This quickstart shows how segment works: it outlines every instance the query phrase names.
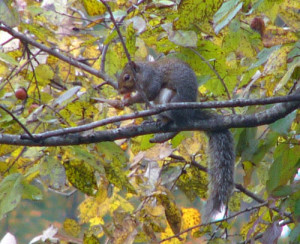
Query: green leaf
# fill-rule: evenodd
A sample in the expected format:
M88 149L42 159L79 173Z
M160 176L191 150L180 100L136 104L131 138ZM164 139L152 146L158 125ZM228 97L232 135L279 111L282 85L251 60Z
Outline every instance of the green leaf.
M276 86L275 90L274 88L274 93L276 93L284 87L288 82L293 74L297 72L297 68L298 70L300 67L300 58L298 62L297 61L290 66L288 70L285 74L283 78L280 80ZM300 57L300 52L299 55Z
M23 184L24 188L22 197L23 199L36 200L41 200L43 199L43 195L40 189L37 187L28 183L23 181Z
M186 139L187 136L191 136L191 132L188 132L185 131L178 133L176 136L171 139L172 145L173 148L177 148L184 139Z
M133 27L133 23L130 23L127 28L126 31L126 46L130 55L133 56L135 53L137 49L136 44L136 38L135 29Z
M54 75L54 73L50 66L45 64L46 65L40 65L35 68L35 73L37 80L39 84L44 86L45 85L49 84L51 79L53 79Z
M174 234L178 234L180 232L181 228L181 221L182 215L180 210L173 201L170 200L167 195L161 194L160 193L157 197L157 199L163 206L165 210L165 212L166 218Z
M299 224L290 232L289 237L289 243L294 244L296 244L300 242L300 224Z
M45 27L39 24L29 24L22 22L21 23L21 28L28 29L30 33L34 34L38 39L47 43L47 40L52 37L53 38L55 37L51 29Z
M277 197L285 197L292 194L293 192L293 188L290 186L281 186L277 188L272 192L272 196Z
M287 135L292 123L295 119L297 114L297 110L296 110L289 114L285 117L279 120L278 120L270 125L270 128L274 131L279 133L280 134Z
M201 171L195 167L190 167L185 169L185 173L180 176L176 182L176 184L185 194L191 201L194 201L197 196L201 198L206 198L207 196L208 184L207 178L208 178L206 173L202 171Z
M132 138L132 146L135 145L134 148L135 149L138 151L144 151L156 145L154 143L150 143L150 140L153 136L153 134L149 134L147 135L139 136L135 138Z
M0 11L1 21L2 21L11 27L14 27L19 24L19 17L18 13L16 9L12 7L13 1L11 0L1 0L0 3Z
M89 234L89 235L85 233L83 238L84 240L83 239L83 244L100 244L100 242L98 238L94 235Z
M239 131L236 135L236 139L237 143L236 150L237 155L241 154L243 160L251 161L251 159L256 151L257 150L258 142L256 138L257 128L245 128L237 130ZM238 138L238 134L239 132L239 136Z
M100 173L104 173L104 170L103 165L100 164L98 159L91 153L85 148L78 146L72 146L68 148L70 148L70 152L73 154L76 159L81 160L88 164Z
M274 46L270 48L265 48L261 51L259 52L257 56L258 60L256 63L252 64L249 68L249 70L254 68L258 67L263 64L267 61L271 54L279 49L280 49L281 45L276 45L278 46Z
M267 182L267 189L269 193L274 189L280 185L280 174L283 167L282 158L276 158L278 159L274 161L269 171L269 178Z
M50 155L43 158L45 159L40 163L40 175L42 179L47 185L52 187L56 189L60 189L61 187L65 185L66 179L65 169L64 168L60 161L58 160L54 157Z
M127 165L126 166L127 159L124 152L113 142L102 142L97 144L97 150L99 154L99 158L102 162L104 166L106 176L110 183L114 184L116 186L120 189L121 189L125 188L128 192L133 193L135 194L136 192L134 188L130 183L127 177L127 173L125 169L124 169Z
M191 29L200 24L200 25L204 22L211 19L211 18L223 3L223 0L215 0L203 1L187 0L183 0L185 1L180 1L180 3L178 7L178 13L179 15L175 22L176 29Z
M9 175L2 180L0 184L0 219L2 219L5 215L7 213L13 210L19 203L21 199L23 192L23 188L22 181L23 177L20 173L17 173Z
M77 92L82 88L80 86L76 86L71 88L65 92L55 100L53 106L57 106L58 105L63 106L70 102L73 102L69 99L72 98L75 94L76 96Z
M299 217L300 215L300 199L297 199L295 202L295 208L294 206L295 210L294 212L295 216Z
M293 58L300 56L300 41L298 41L295 45L295 46L289 53L287 57L288 59Z
M13 65L17 66L19 63L12 57L8 54L1 52L0 53L0 60L2 60L2 61L7 63Z
M83 162L75 160L76 161L68 161L64 162L64 165L69 182L75 187L86 194L90 196L94 195L97 189L97 184L95 176L94 171L91 167Z
M273 132L269 132L266 137L261 139L259 142L258 148L257 149L254 154L252 159L253 163L257 164L261 162L261 159L262 161L264 157L277 142L278 138L278 134Z
M278 189L279 186L283 186L287 184L287 182L288 182L293 179L296 173L297 173L298 167L297 167L300 162L300 151L296 148L290 148L288 144L280 144L276 149L274 153L274 159L275 159L270 169L269 174L269 178L267 182L267 191L272 195L274 190Z
M106 176L109 182L121 189L125 188L128 192L135 194L136 194L136 192L134 188L130 183L127 177L126 171L125 171L117 161L113 161L112 163L108 163L104 165Z
M229 24L229 23L236 15L241 9L243 5L243 2L241 2L238 0L231 0L222 4L221 8L218 10L214 16L213 23L214 21L214 30L217 35L225 26Z
M198 41L197 34L193 31L187 31L181 30L175 31L174 32L172 23L162 24L162 28L167 32L169 40L176 44L180 46L187 47L196 47L197 45L197 39Z
M113 142L102 142L97 144L97 150L99 154L99 158L100 157L105 161L103 162L108 162L115 161L120 163L120 165L126 166L127 159L123 150L121 150L119 146L118 146Z
M115 30L109 34L103 43L105 45L109 44L114 38L118 36L118 34L116 30Z

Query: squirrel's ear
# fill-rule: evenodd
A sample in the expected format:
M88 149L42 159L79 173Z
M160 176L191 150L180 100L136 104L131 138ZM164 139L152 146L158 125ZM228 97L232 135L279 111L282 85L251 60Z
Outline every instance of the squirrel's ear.
M135 72L139 72L139 67L133 60L132 63L133 67L135 71Z

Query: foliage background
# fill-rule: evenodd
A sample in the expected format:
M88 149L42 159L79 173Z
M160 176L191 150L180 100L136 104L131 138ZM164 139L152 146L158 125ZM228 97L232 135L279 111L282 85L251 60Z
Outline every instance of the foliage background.
M96 237L119 243L138 241L161 240L201 223L201 211L207 188L206 174L199 166L207 166L206 139L202 133L182 132L170 142L160 145L149 144L149 135L109 142L91 143L87 145L52 147L33 147L0 144L0 214L3 226L9 230L13 216L7 213L23 204L21 199L49 201L44 192L50 189L60 192L72 192L74 188L86 194L86 199L80 201L78 216L71 215L77 222L67 221L58 225L60 235L73 241L90 240ZM126 114L144 107L140 104L120 111L98 101L94 98L119 99L114 81L124 65L128 61L106 7L101 2L89 0L74 1L0 1L1 24L0 77L0 93L1 105L13 114L15 118L0 108L0 126L2 134L20 135L24 133L19 120L32 134L81 125L113 116ZM288 94L299 79L299 56L300 52L299 33L299 2L294 0L167 1L118 1L108 1L116 20L121 23L120 29L128 50L133 60L144 60L150 56L156 59L162 55L178 57L189 63L196 73L199 84L200 101L224 100L232 98L258 98ZM199 242L212 238L218 242L227 228L230 241L247 240L264 232L263 240L272 241L280 235L279 221L284 221L292 230L290 241L296 243L299 239L300 226L298 222L300 213L299 181L294 179L299 167L299 113L295 111L285 118L274 123L256 128L241 128L233 130L236 144L236 182L264 201L257 204L250 195L237 191L232 198L229 208L231 212L244 216L221 224L216 235L211 236L211 227L203 227L198 231L189 232L189 237L182 235L182 242L195 237ZM38 46L7 36L6 24L46 47L52 48L49 52L41 51ZM141 125L142 118L106 125L84 133L89 134L122 126ZM234 108L237 114L250 114L258 110L262 111L269 106ZM59 59L54 50L92 68L78 69L79 65ZM15 92L24 87L28 96L25 100L16 99ZM233 112L229 108L217 111L225 115ZM31 231L33 236L40 234L41 229ZM274 210L275 206L288 215L283 215ZM179 243L178 238L172 238L169 243ZM240 233L236 237L229 234Z

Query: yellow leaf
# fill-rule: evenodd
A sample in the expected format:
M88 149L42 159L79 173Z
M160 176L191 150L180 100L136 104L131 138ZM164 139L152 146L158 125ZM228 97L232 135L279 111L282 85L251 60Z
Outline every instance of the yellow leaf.
M198 210L194 208L183 208L181 209L182 217L182 228L181 230L183 231L194 226L201 224L201 216ZM175 244L184 243L184 242L186 239L188 233L183 233L185 234L180 235L181 240L182 238L182 242L177 238L173 238L169 240L164 242L164 243ZM162 233L161 234L161 239L165 239L174 235L171 228L169 224L168 224L164 232ZM196 228L191 231L192 235L198 231L198 228Z
M100 1L94 0L82 0L84 7L88 14L91 16L101 15L105 13L106 12L106 8Z
M128 51L132 57L134 55L137 48L136 47L136 40L135 29L133 27L133 23L132 23L127 27L126 32L126 46L128 50Z
M219 0L211 1L202 1L186 0L180 2L178 9L179 14L180 14L178 19L175 23L176 29L186 29L191 27L191 25L195 24L199 24L199 22L204 22L206 18L207 19L209 18L216 12L223 2L223 1Z
M174 149L172 149L171 145L167 143L163 143L165 144L157 144L151 148L147 150L145 154L145 158L156 161L164 159L164 158L169 156L173 153Z
M95 200L94 202L94 198L90 197L86 199L79 205L79 217L82 223L88 223L90 219L97 215L97 204Z
M95 197L97 198L95 199L98 204L100 204L104 202L106 200L107 200L108 195L107 192L108 181L106 179L102 178L101 179L99 185L99 187Z
M68 234L75 237L78 237L79 233L80 233L81 229L80 225L75 220L67 218L64 222L63 225L64 231Z
M268 59L267 63L265 65L263 73L265 75L271 74L274 75L280 71L281 71L285 70L286 64L286 58L288 53L291 49L292 47L285 46L287 47L283 47L273 52Z
M164 214L164 207L161 205L155 206L153 207L149 205L145 205L145 207L144 207L147 212L153 216L160 216Z
M205 137L203 133L199 133L195 132L193 133L193 137L189 137L185 139L184 140L178 147L178 151L182 157L184 157L185 160L189 161L193 155L194 155L200 151L205 152L206 142L206 141Z
M161 233L161 238L162 240L167 238L173 236L174 234L171 228L170 229L170 225L168 224L164 232ZM180 244L184 242L182 242L176 238L173 238L169 240L162 242L165 244Z
M90 222L89 220L91 226L98 225L103 225L104 223L104 219L103 221L102 217L97 217L99 216L95 217L91 219L90 218Z
M201 224L201 216L198 210L194 208L183 208L181 209L182 213L182 229L185 230L194 226ZM192 230L192 234L194 234L198 229L196 228Z
M54 72L53 71L50 67L51 66L44 64L46 65L40 65L35 68L35 75L37 76L37 80L40 86L41 85L47 85L54 76Z

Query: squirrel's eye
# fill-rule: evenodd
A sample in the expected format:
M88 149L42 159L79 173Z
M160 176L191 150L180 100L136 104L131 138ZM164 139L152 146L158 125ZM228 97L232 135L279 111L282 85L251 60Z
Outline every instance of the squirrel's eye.
M123 77L124 81L128 81L130 79L130 75L129 74L125 74Z

